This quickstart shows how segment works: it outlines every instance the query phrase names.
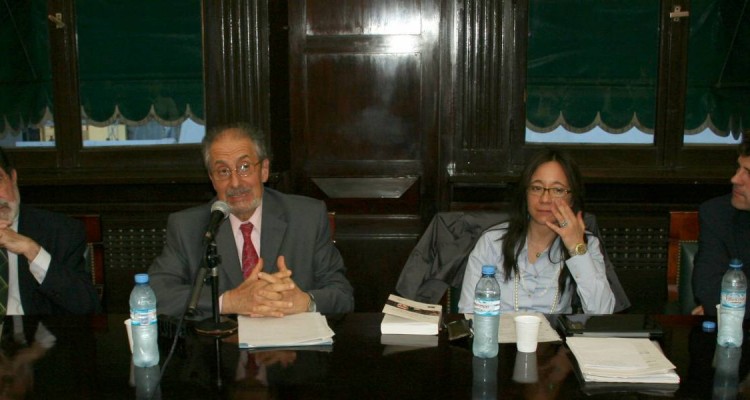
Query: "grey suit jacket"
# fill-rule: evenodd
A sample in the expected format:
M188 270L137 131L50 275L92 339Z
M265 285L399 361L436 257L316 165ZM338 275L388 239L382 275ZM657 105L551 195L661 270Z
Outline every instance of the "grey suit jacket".
M325 204L321 201L306 197L284 194L269 188L264 188L261 236L261 257L264 262L264 271L271 273L279 271L276 262L279 255L285 256L286 264L292 272L292 278L301 289L312 294L315 298L318 311L322 313L344 313L354 311L353 290L345 275L345 267L339 252L332 243ZM185 311L194 282L201 267L205 252L202 242L209 222L212 202L171 214L168 219L166 244L161 255L156 258L149 269L151 284L157 296L157 309L160 314L179 316ZM217 251L221 258L219 269L219 294L238 286L243 281L237 248L229 223L225 221L220 227L216 235ZM212 315L210 285L201 291L195 318L206 318Z

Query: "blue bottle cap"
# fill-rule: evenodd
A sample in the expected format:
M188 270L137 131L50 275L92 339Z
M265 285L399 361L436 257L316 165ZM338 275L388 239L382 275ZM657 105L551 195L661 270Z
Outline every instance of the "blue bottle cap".
M730 267L735 268L742 268L743 266L743 264L741 260L737 258L733 258L730 262Z
M149 282L149 278L148 274L142 273L140 274L136 274L135 277L135 283L147 283Z
M702 324L702 328L704 332L711 332L715 331L716 327L716 323L713 321L704 321Z
M493 265L486 265L482 266L482 274L484 275L488 275L495 274L495 266Z

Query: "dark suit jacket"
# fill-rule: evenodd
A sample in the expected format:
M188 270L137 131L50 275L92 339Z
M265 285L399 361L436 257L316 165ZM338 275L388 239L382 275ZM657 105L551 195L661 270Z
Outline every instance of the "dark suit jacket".
M703 305L706 315L716 315L715 305L720 301L721 280L729 265L731 258L739 258L744 264L743 270L746 276L750 276L750 212L738 210L731 205L731 194L711 199L702 204L699 209L699 223L700 227L699 242L699 248L694 260L693 282L693 291L699 304ZM745 312L745 318L750 318L750 312Z
M264 188L263 199L260 257L264 260L264 271L271 273L279 271L276 263L278 256L284 255L288 269L292 269L292 278L302 290L313 294L319 313L344 313L354 311L353 290L345 275L345 267L339 252L332 243L325 203L307 197L284 194L269 188ZM160 314L179 316L184 312L205 252L202 242L208 226L212 202L172 214L168 218L166 243L161 255L156 258L149 269L151 284L157 296L157 307ZM219 294L238 286L243 280L237 249L230 225L226 220L220 227L216 235L217 250L222 259L219 268ZM202 290L198 304L196 318L204 318L212 316L210 286Z
M61 214L38 209L21 204L19 215L18 232L34 240L51 255L51 261L45 278L40 285L29 270L29 261L23 256L18 256L18 275L22 306L25 314L63 314L67 313L86 314L101 311L97 294L85 264L84 253L86 249L85 230L81 222Z

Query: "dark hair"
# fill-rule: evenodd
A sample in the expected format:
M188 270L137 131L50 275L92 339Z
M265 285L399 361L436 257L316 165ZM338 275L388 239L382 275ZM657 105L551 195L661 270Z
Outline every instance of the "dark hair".
M744 136L743 134L743 139L738 147L738 154L743 157L750 156L750 134L745 134Z
M261 130L245 122L236 122L217 126L212 128L207 132L202 141L202 148L204 163L207 169L210 170L210 149L212 145L217 139L225 134L230 134L226 131L233 130L231 134L241 138L247 138L251 140L255 146L256 153L258 157L258 162L269 158L265 141L265 135Z
M7 155L2 147L0 147L0 167L7 175L11 175L12 171L16 170L15 169L14 165L11 160Z
M574 212L583 211L584 207L584 188L581 175L577 164L568 154L560 150L545 148L534 155L527 164L522 174L514 197L511 202L509 223L506 234L502 238L503 267L506 282L510 279L511 273L518 274L518 259L527 235L530 223L527 199L527 191L533 175L542 164L553 161L557 162L561 167L567 178L572 197L571 206ZM558 283L561 288L560 294L565 290L564 284L569 274L567 267L564 267L559 277ZM560 262L569 255L565 246L561 246ZM551 260L552 254L548 254Z

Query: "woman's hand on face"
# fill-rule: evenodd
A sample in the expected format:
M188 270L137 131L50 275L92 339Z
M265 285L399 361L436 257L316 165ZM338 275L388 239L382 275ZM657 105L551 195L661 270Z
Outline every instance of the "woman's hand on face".
M552 206L552 211L557 222L546 221L547 226L557 234L562 240L566 248L570 249L580 243L584 242L585 223L584 225L582 212L574 213L570 206L562 199L554 199Z

